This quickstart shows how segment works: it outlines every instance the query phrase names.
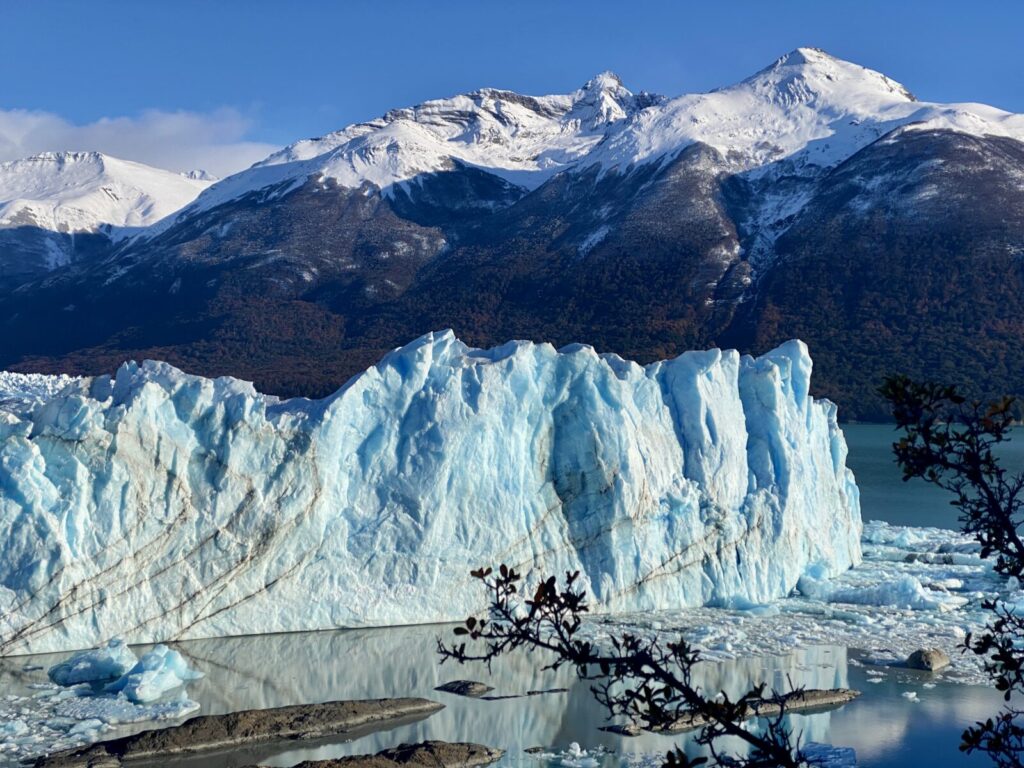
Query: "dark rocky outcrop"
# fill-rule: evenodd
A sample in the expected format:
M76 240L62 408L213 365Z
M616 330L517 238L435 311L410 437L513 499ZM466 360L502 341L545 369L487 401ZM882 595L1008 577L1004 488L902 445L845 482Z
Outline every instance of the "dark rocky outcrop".
M769 717L779 714L783 706L786 712L801 712L832 709L843 705L861 696L859 691L848 689L808 689L790 693L785 696L782 705L774 702L768 702L752 708L750 717ZM662 731L666 733L679 733L700 728L707 724L707 719L702 715L694 713L682 716L673 724Z
M106 768L123 764L161 764L174 758L282 741L334 738L389 727L397 723L430 715L443 708L443 704L416 698L341 701L237 712L228 714L199 716L175 727L148 731L41 758L35 768Z
M940 649L933 648L931 649L920 649L911 653L905 663L906 667L919 670L933 672L940 670L950 665L951 661L948 655Z
M436 687L434 690L472 698L476 698L481 697L493 690L493 687L477 681L459 680L455 680Z
M397 768L401 766L408 766L412 768L475 768L497 762L504 754L503 750L470 743L454 743L439 741L427 741L415 744L403 744L397 747L386 749L374 755L361 755L321 761L306 761L298 764L295 768Z

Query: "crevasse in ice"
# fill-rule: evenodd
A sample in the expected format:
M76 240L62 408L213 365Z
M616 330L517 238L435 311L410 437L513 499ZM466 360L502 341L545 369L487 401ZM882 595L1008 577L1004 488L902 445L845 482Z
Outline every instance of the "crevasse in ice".
M714 349L643 366L578 345L561 349L520 341L480 351L444 332L429 334L394 352L326 399L277 401L239 380L192 377L164 363L126 364L114 376L76 381L28 408L0 410L0 654L92 647L105 637L122 636L129 642L460 619L481 607L484 595L468 576L472 567L505 562L533 576L578 569L595 608L606 611L762 603L790 593L809 564L824 578L859 563L861 524L857 486L845 465L846 447L833 404L809 397L811 361L805 346L794 340L756 359Z

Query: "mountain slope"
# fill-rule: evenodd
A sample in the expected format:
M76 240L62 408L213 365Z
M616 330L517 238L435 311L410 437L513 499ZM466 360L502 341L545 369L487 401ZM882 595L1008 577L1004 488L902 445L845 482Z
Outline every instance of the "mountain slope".
M886 408L874 390L881 375L904 372L917 377L956 381L975 393L1020 392L1024 389L1024 270L1024 143L1004 138L982 138L949 131L903 130L871 145L831 172L778 243L778 264L763 277L755 298L743 311L746 323L733 334L754 348L796 335L806 339L816 351L823 387L840 402L855 403L866 416L880 417Z
M798 49L733 87L673 99L631 92L607 72L569 95L532 97L490 89L388 113L383 118L290 146L254 167L212 185L178 213L0 298L0 364L31 371L101 372L129 357L156 357L206 375L231 374L255 380L264 391L323 396L387 351L430 329L450 327L472 344L489 345L514 337L565 343L581 341L646 362L696 347L723 344L755 353L794 335L807 340L818 364L818 392L838 399L846 416L880 418L885 412L874 392L882 375L895 370L948 373L981 392L1020 391L1020 256L1024 251L1024 118L979 104L924 104L888 77L813 49Z
M78 255L106 247L184 207L213 182L199 173L179 174L93 152L50 152L19 160L0 163L0 285L24 279L69 263Z

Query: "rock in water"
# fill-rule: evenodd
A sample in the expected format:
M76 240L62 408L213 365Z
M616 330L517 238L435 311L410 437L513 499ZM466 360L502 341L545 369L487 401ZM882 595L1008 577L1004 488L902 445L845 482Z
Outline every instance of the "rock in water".
M940 649L921 649L913 652L908 658L906 662L907 667L914 669L929 671L937 671L950 665L951 661L948 655Z
M478 681L456 680L437 686L434 690L462 696L476 698L488 693L494 689L492 687Z
M426 768L475 768L496 762L504 756L504 750L471 743L454 743L439 741L427 741L415 744L403 744L397 747L386 749L374 755L358 755L320 761L306 761L298 764L294 768L396 768L400 766L406 766Z
M645 367L583 347L511 342L490 350L472 349L445 332L429 334L390 354L327 399L282 401L258 394L248 382L190 376L164 363L127 364L111 377L77 381L29 408L0 411L0 654L52 651L92 646L97 636L121 635L129 642L359 626L459 620L479 609L484 597L468 570L501 561L516 564L529 578L577 570L596 610L649 610L741 601L760 604L788 594L810 562L833 575L860 561L860 503L834 405L808 396L811 362L805 346L794 340L755 360L732 351L693 352Z
M778 715L784 708L786 712L824 711L842 706L854 700L861 695L860 691L842 688L834 689L806 689L793 691L783 695L780 701L769 700L750 704L750 717L772 717ZM662 728L657 732L668 733L679 733L705 727L709 721L702 713L686 712L673 723Z
M187 755L277 743L330 738L351 738L354 734L386 729L428 716L444 708L442 704L419 698L397 698L391 699L336 701L195 717L178 726L148 731L42 757L35 762L36 768L114 768L124 762L131 764L162 765Z

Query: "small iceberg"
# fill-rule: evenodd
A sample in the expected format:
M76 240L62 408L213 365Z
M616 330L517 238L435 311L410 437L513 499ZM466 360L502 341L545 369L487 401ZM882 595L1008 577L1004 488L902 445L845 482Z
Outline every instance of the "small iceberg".
M65 687L83 683L100 682L120 678L137 664L137 659L122 638L114 638L101 647L75 654L68 659L55 665L48 670L48 676L56 684Z
M160 698L167 692L181 686L187 681L203 677L202 673L191 669L180 653L160 644L141 658L128 672L106 687L106 691L114 693L123 693L128 700L134 703L148 703Z
M12 765L4 760L29 762L45 754L78 747L100 740L116 728L130 724L178 721L200 710L200 704L190 698L183 684L204 676L192 668L182 654L161 644L137 658L122 638L115 638L97 648L75 653L46 671L51 681L26 683L24 694L0 696L0 766Z

